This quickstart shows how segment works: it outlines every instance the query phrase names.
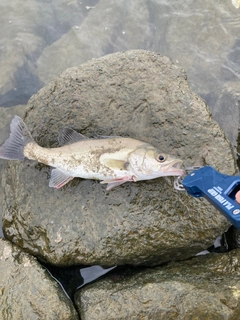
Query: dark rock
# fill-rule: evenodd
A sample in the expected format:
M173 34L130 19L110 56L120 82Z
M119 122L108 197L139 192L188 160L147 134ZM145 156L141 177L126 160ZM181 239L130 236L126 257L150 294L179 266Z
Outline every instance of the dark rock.
M84 288L79 290L75 295L75 302L78 308L82 320L86 320L103 319L107 320L114 319L147 319L151 320L160 319L174 319L178 320L185 319L203 319L216 320L225 319L238 320L239 316L240 304L239 300L240 292L240 253L238 249L225 254L219 254L197 257L189 261L173 263L163 268L147 269L143 271L137 272L133 275L129 272L122 275L112 274L94 284L89 285Z
M2 181L4 188L4 211L3 224L5 236L12 241L45 261L62 266L77 264L93 265L98 264L106 266L128 264L158 264L171 260L189 257L206 248L229 226L228 221L203 199L194 199L182 192L173 190L173 178L161 178L149 181L125 184L109 192L98 181L75 179L60 190L55 190L48 187L50 168L37 163L28 160L8 162L8 167L3 176ZM24 119L37 142L44 147L57 146L58 132L67 125L90 137L96 134L127 136L145 141L174 156L182 158L187 166L198 163L211 165L223 173L234 174L236 170L232 149L219 126L212 118L204 101L189 89L184 70L173 64L168 58L152 52L137 50L123 53L112 54L96 60L92 60L78 67L68 69L55 80L30 99L27 112Z
M79 319L78 315L73 305L59 286L50 276L47 271L42 268L35 258L21 251L19 248L5 240L0 239L0 302L1 306L0 311L0 318L8 320L16 319L21 320L29 319L74 320Z

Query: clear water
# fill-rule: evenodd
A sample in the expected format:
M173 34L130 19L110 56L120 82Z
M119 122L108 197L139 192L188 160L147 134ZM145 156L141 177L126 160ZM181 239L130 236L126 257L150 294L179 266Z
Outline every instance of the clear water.
M61 0L57 1L43 0L1 0L0 7L1 16L0 25L0 126L1 133L0 144L4 141L8 135L10 119L14 113L21 113L21 105L27 104L29 97L67 68L78 65L92 58L97 58L110 53L133 49L144 49L159 52L170 57L174 62L186 70L190 87L207 101L214 117L225 131L232 144L236 145L239 123L240 89L240 9L234 7L231 0L120 0ZM2 194L0 190L0 201Z

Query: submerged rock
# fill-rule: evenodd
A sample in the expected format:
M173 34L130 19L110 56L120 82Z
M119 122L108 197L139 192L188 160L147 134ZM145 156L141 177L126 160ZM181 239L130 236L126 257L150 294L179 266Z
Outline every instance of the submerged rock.
M74 320L79 319L78 315L73 305L55 281L50 276L47 271L42 268L35 258L23 252L18 248L7 241L0 238L0 286L1 290L0 297L0 302L1 306L0 311L0 318L8 320L16 319L20 320L29 319L51 319Z
M150 2L146 0L128 1L127 6L124 1L102 0L96 3L93 9L88 10L89 13L81 23L73 24L71 29L45 48L36 63L39 79L45 84L56 77L65 69L83 63L92 58L97 58L106 54L131 49L145 49L158 52L169 57L178 63L186 70L191 88L207 101L215 119L225 131L228 138L235 146L237 138L236 131L230 120L234 116L234 122L239 121L238 110L232 105L226 118L218 114L218 106L216 102L222 94L226 82L225 71L229 72L229 80L234 81L235 76L232 72L239 78L239 65L238 61L239 51L235 46L235 42L239 37L239 12L233 6L230 0L218 0L217 5L214 1L204 0L198 2L191 0L187 0L183 3L179 1L158 1L154 0ZM236 55L233 60L229 57L229 53ZM76 5L75 9L80 15L81 11ZM240 0L235 0L235 5ZM223 66L227 64L227 69Z
M4 191L4 210L3 225L5 236L12 241L43 260L59 266L78 264L92 265L159 264L170 260L183 259L205 249L229 226L228 221L203 199L195 199L182 192L173 190L173 178L163 178L135 183L127 183L108 192L105 185L93 180L75 179L59 190L48 188L50 171L49 167L27 160L25 161L9 161L2 179ZM183 159L186 166L197 164L210 164L223 173L234 174L236 170L232 149L219 126L211 117L209 110L203 100L189 89L184 70L173 64L170 59L153 52L138 50L109 55L66 70L55 80L30 99L24 119L37 142L44 147L57 146L58 132L65 126L69 126L92 138L95 134L131 137L148 142L165 152Z
M80 3L74 1L70 2L66 0L59 0L56 4L52 2L45 2L44 7L37 1L27 0L23 2L20 0L12 0L11 2L7 1L1 1L0 6L1 13L0 28L0 67L2 75L0 79L0 105L11 106L22 103L26 103L30 96L43 86L42 82L39 80L36 65L36 61L41 54L45 47L56 41L76 23L81 23L84 17L82 6L82 2Z
M37 62L39 79L45 84L54 79L61 72L67 68L81 64L93 58L98 58L109 53L125 50L129 48L144 48L148 47L148 42L153 42L152 37L151 26L149 22L149 17L153 18L149 9L149 5L146 0L130 1L126 3L113 0L100 0L97 4L89 13L83 22L73 27L57 41L45 48ZM155 21L151 21L153 24Z
M103 319L107 320L114 319L162 319L170 319L174 320L191 319L225 319L238 320L240 304L239 300L240 292L240 271L239 266L240 258L240 254L239 250L235 250L223 255L212 255L195 258L189 261L173 263L163 268L147 269L141 272L137 272L133 275L129 272L109 275L106 279L101 280L78 291L75 295L75 302L78 308L82 320L88 320Z
M226 135L231 142L235 148L237 144L236 138L238 135L240 124L239 110L240 102L239 81L235 81L237 82L232 82L226 83L222 90L221 94L219 94L217 98L214 102L215 106L212 111L213 115L218 121L218 122L224 131Z
M205 0L199 2L188 0L183 3L178 1L168 1L162 2L156 1L152 1L149 7L151 9L149 13L156 29L146 40L151 44L149 48L168 56L184 68L187 74L191 89L202 97L207 103L213 115L213 118L218 122L228 138L235 147L237 136L237 127L234 125L239 122L239 113L238 106L229 103L238 94L239 90L237 87L233 87L231 91L226 92L226 81L239 83L239 12L232 5L231 1L220 0L216 2ZM231 92L233 97L228 98ZM227 101L226 106L223 103Z

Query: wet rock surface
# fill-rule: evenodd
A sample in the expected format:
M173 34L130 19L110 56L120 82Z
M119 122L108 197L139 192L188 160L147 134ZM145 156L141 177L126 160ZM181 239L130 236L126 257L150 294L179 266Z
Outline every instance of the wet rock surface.
M191 256L211 245L217 236L227 229L229 225L226 219L204 200L192 198L173 189L173 178L163 178L137 183L127 183L106 193L106 187L93 180L75 179L59 191L48 187L50 168L32 161L8 161L2 180L4 191L4 208L3 227L5 236L13 242L45 261L61 266L77 264L98 264L107 266L128 264L137 265L143 264L152 265ZM204 101L189 89L184 70L173 64L168 58L152 52L138 50L113 54L96 60L92 60L78 67L68 69L55 80L30 99L24 119L37 142L44 147L57 146L57 137L60 130L66 125L92 138L95 134L128 136L148 142L165 152L183 159L186 166L197 164L211 165L223 173L234 174L236 170L232 150L221 129L212 118Z
M34 319L49 319L75 320L79 319L78 315L72 303L65 295L58 285L49 275L47 271L42 268L35 258L23 252L17 247L6 240L0 239L0 302L1 306L0 311L0 318L6 320L19 319L17 320Z
M182 262L172 263L165 267L142 270L138 272L126 271L113 273L103 280L99 280L97 284L92 284L78 291L75 295L75 302L78 307L82 320L101 319L167 319L177 320L188 319L212 319L216 320L224 319L238 320L240 308L240 271L239 267L240 257L240 253L238 249L225 254L214 254L195 258L191 260Z

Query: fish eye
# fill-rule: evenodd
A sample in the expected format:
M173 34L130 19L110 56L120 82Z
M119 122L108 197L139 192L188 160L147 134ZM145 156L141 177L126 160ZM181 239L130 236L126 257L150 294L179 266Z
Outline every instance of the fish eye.
M164 154L160 154L157 156L157 160L160 162L164 162L166 159L166 155Z

